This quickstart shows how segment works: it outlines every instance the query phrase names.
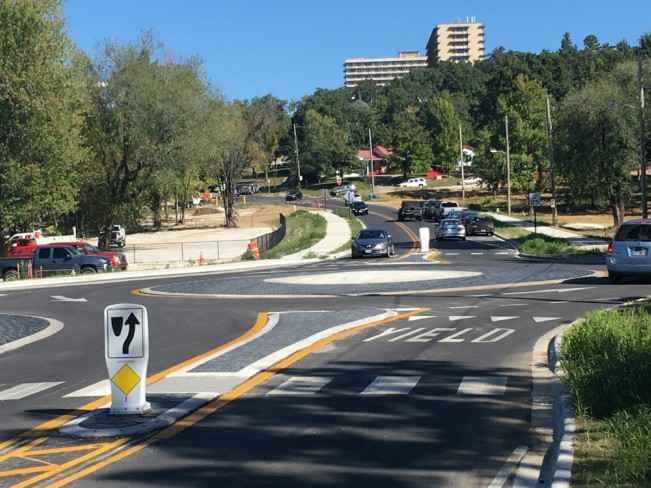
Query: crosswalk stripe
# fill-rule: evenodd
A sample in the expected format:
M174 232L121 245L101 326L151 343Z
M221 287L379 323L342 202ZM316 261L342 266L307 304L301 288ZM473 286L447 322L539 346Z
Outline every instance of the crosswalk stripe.
M307 395L315 394L317 392L333 379L333 377L301 376L303 377L292 377L273 390L268 393L268 395L294 395L298 394Z
M408 394L418 382L420 380L420 376L378 376L372 383L368 385L362 393L364 395L393 395Z
M43 382L39 383L24 383L0 392L0 400L17 400L48 389L63 383L61 382Z
M100 397L111 394L110 380L106 379L107 380L102 380L94 384L65 395L64 394L64 398L87 397Z
M464 377L458 389L457 394L462 395L486 395L495 396L504 395L505 392L507 377L484 377L469 376Z

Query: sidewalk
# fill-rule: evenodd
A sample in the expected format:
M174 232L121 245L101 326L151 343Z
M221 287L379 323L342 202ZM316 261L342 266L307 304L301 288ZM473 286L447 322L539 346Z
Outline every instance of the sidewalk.
M535 232L552 237L566 239L570 245L574 246L581 249L596 249L607 250L608 242L604 240L587 237L573 232L560 229L553 227L542 225L536 225L532 222L519 219L504 214L492 213L489 216L499 221L524 230L530 232Z
M309 248L287 256L280 258L282 262L304 259L308 256L314 258L318 258L333 252L346 244L350 244L351 240L351 232L347 220L329 211L318 211L317 213L323 217L327 222L326 233L325 237L315 245ZM346 255L350 250L348 250L340 254Z

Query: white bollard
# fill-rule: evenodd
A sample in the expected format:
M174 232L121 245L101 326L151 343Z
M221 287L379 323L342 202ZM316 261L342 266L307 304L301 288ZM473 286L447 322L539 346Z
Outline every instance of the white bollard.
M123 303L108 306L105 310L105 357L109 375L111 390L111 414L142 414L151 410L151 405L146 401L145 388L149 351L147 310L143 305Z
M425 253L429 252L430 233L430 229L427 227L422 227L420 228L419 229L419 235L421 243L421 247L420 252Z

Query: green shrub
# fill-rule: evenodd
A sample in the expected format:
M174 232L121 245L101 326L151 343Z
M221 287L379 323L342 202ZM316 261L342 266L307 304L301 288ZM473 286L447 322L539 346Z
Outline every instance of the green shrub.
M605 418L620 410L628 410L642 404L651 405L651 318L643 306L632 306L619 309L601 310L590 313L580 322L567 331L563 338L560 349L560 359L565 375L563 380L578 412L600 418Z
M635 482L635 486L650 486L651 482L651 406L643 405L630 410L617 412L606 424L609 432L617 441L616 447L613 452L610 467L617 479L617 486L623 486L622 482L630 483Z

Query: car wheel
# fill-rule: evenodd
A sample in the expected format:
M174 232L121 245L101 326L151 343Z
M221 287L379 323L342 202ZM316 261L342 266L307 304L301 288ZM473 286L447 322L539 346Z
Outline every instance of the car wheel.
M461 240L464 241L466 240L466 237L462 237Z
M612 284L620 284L622 279L621 275L613 273L609 273L609 279Z
M80 272L82 274L93 274L97 273L96 269L95 269L91 267L84 267L86 268L82 268Z
M17 271L15 270L10 270L6 272L5 272L3 276L3 280L6 281L12 281L17 280L19 276Z

